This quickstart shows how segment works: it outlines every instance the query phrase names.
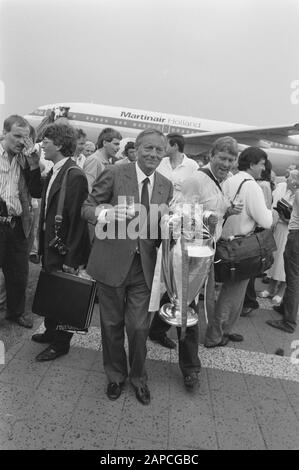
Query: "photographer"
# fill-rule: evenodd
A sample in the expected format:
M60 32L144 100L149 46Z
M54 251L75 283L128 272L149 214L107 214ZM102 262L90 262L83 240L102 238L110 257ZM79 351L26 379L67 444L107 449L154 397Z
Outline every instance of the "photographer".
M89 251L89 241L87 223L81 219L80 212L83 201L87 198L88 192L87 180L84 174L72 159L76 146L76 130L68 125L55 123L47 126L43 135L42 147L45 155L45 159L53 162L54 166L47 176L43 190L41 205L39 232L39 250L42 257L43 268L50 271L62 270L71 274L76 274L79 266L87 262ZM36 361L47 361L52 360L68 352L72 336L70 332L58 330L58 322L45 317L45 333L32 335L32 340L39 343L51 343L48 347L36 357ZM58 202L64 176L68 169L75 166L68 174L64 205L62 214L63 220L60 229L55 231L55 217L58 211Z
M26 328L32 328L32 321L24 316L25 304L25 298L28 275L28 242L32 224L31 197L40 197L42 184L38 156L33 150L33 142L30 137L30 125L23 117L16 115L11 115L4 121L3 136L0 146L0 264L2 268L5 281L7 302L7 320L18 324Z

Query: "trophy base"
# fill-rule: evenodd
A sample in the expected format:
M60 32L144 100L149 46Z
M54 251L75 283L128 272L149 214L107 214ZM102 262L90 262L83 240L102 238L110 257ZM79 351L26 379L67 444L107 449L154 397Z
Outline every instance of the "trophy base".
M182 316L180 310L176 309L174 309L171 303L166 303L160 308L159 313L160 317L167 323L173 326L180 327L182 326ZM195 325L198 321L198 316L194 310L190 307L188 307L187 310L187 327Z

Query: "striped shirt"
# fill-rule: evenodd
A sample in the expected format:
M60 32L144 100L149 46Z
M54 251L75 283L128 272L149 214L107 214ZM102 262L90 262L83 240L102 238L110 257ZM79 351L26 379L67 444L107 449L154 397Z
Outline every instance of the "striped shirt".
M10 163L10 161L7 153L4 149L0 143L0 197L6 202L8 213L9 215L20 216L22 212L22 206L20 200L19 189L18 185L20 176L20 165L15 155Z

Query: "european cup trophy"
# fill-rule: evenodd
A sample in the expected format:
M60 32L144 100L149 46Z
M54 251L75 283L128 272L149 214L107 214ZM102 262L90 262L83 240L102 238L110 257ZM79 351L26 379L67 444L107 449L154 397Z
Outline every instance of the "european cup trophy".
M162 242L162 278L165 284L170 301L161 307L159 313L162 319L169 324L182 328L181 336L184 337L186 327L194 325L198 322L198 315L190 305L195 300L207 278L213 261L215 250L215 241L203 212L200 204L197 203L193 204L183 204L176 207L173 214L164 222L163 230L165 230Z

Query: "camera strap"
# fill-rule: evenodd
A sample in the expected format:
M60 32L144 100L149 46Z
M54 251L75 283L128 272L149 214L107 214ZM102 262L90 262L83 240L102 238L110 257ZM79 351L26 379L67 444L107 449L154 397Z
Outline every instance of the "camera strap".
M66 171L63 178L58 201L57 208L57 212L55 216L55 235L57 236L60 229L62 225L63 219L63 212L65 200L67 183L68 173L69 175L70 170L75 169L79 171L80 173L84 174L80 168L81 167L75 166L70 166Z

